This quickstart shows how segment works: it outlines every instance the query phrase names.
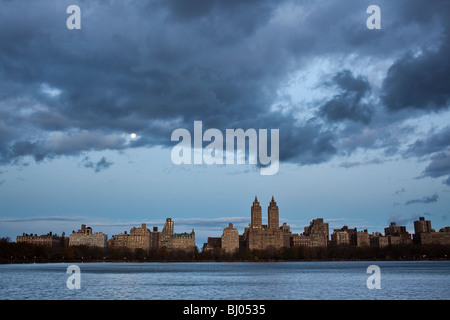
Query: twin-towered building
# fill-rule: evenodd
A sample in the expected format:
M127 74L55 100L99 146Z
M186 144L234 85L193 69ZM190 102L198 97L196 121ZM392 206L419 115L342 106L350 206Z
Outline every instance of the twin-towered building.
M254 249L266 249L270 247L277 249L281 248L285 246L285 242L283 238L284 234L279 225L279 209L273 197L267 209L268 215L268 225L262 225L262 209L256 196L251 209L251 222L249 227L245 228L243 235L243 242L244 246L251 250Z
M327 246L328 238L328 223L324 223L322 219L316 219L311 222L310 226L305 227L305 232L301 235L292 233L289 226L284 222L280 227L279 216L279 209L273 196L267 210L267 218L268 224L262 224L262 208L256 196L250 209L251 210L251 221L248 227L245 228L241 236L231 223L224 230L221 238L208 237L208 242L204 244L203 249L205 251L216 249L221 249L225 252L232 253L241 248L252 250L280 249L285 247L300 246L314 247Z

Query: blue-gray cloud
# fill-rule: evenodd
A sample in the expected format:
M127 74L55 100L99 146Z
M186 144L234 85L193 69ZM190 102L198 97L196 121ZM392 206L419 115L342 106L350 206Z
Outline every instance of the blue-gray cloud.
M448 111L449 95L449 4L444 1L380 1L383 14L383 29L375 33L365 27L367 1L326 2L209 0L182 1L126 2L82 1L82 30L65 29L65 10L73 1L38 0L29 2L6 1L2 5L0 29L0 164L9 164L26 157L33 157L37 162L65 155L76 156L90 151L119 150L136 147L171 146L170 135L175 128L191 128L194 120L202 120L205 127L224 128L280 128L280 160L303 165L327 162L336 155L349 154L358 149L380 149L390 156L400 151L400 136L414 134L414 130L402 131L404 119L415 117L416 113L402 113L402 109L412 109L423 113ZM289 105L289 113L272 109L281 100L279 89L288 83L292 74L306 69L316 57L334 61L329 69L329 79L320 82L317 86L327 94L311 107L311 116L300 122L296 104ZM368 77L351 68L351 61L395 61L389 69L379 92L374 91ZM427 146L411 146L408 156L441 152L449 146L430 137L420 140ZM88 165L97 172L112 165L105 159ZM131 132L136 132L141 138L130 143L124 138ZM433 166L424 172L431 177Z
M88 168L95 169L93 170L97 173L104 170L109 168L112 164L113 166L113 162L108 160L104 157L102 157L99 161L95 162L94 162L87 156L82 159L82 165L86 168Z
M398 226L399 225L407 225L414 222L415 221L417 221L420 217L431 216L431 214L426 212L425 213L419 214L413 214L409 216L406 216L406 217L401 214L396 214L394 213L389 215L388 219L385 221L389 224L391 222L396 222Z
M436 152L442 151L450 148L450 126L447 126L438 132L431 131L426 138L417 139L414 143L409 146L406 152L406 156L414 155L419 157L432 154Z
M425 169L422 174L419 178L429 177L433 178L437 178L444 177L448 175L447 179L443 181L443 183L450 186L450 152L443 152L435 154L431 157L431 161Z
M430 196L425 196L419 199L415 199L411 200L405 202L405 205L418 204L426 204L436 202L438 201L439 197L437 193L434 194Z
M82 217L75 217L55 216L37 216L33 217L13 218L0 218L1 223L14 223L18 222L20 223L35 222L39 221L50 222L62 222L69 221L67 222L78 221L82 221Z
M367 79L366 79L361 76L354 76L350 70L344 70L333 76L331 84L337 86L339 89L339 93L330 100L325 103L319 110L320 115L331 121L337 121L350 120L367 124L371 119L373 112L373 106L368 105L362 101L370 91L370 85Z

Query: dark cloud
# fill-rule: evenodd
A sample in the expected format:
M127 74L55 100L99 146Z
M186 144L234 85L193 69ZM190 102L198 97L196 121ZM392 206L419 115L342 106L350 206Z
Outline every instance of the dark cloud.
M360 166L362 163L358 161L353 162L349 162L348 161L344 162L338 165L341 167L344 168L351 168Z
M450 152L442 152L436 154L431 157L431 161L425 169L422 174L419 178L428 177L437 178L449 175L449 176L445 181L444 179L444 184L450 185Z
M9 164L27 156L39 161L65 155L77 156L87 151L120 150L136 147L171 146L170 135L175 128L192 128L193 120L202 120L205 128L255 128L280 129L280 159L301 165L326 162L337 155L350 153L358 149L382 149L389 155L397 154L402 143L401 138L413 132L403 131L402 120L385 114L366 75L352 69L351 61L381 61L398 57L383 83L382 100L390 111L409 107L429 111L445 110L448 102L448 29L446 5L416 1L381 1L383 16L383 29L373 33L365 27L366 7L373 3L356 0L323 4L310 1L240 1L196 0L192 2L168 0L145 3L137 1L82 1L82 30L67 30L65 9L73 2L39 0L26 3L9 1L2 4L0 24L0 164ZM292 73L306 69L316 57L333 60L333 65L329 70L330 78L317 85L330 97L313 106L309 118L299 122L296 105L289 105L291 113L283 113L272 108L280 99L279 89L289 83ZM441 151L445 144L423 141L434 148L411 149L412 154ZM417 47L426 48L428 42L442 36L442 41L418 55L412 53ZM109 161L92 162L92 168L104 169L110 166ZM135 131L141 138L129 144L125 137ZM353 56L354 60L342 58Z
M425 204L436 202L439 198L438 194L434 193L436 194L434 194L430 196L425 196L420 199L415 199L405 202L405 205L416 204L420 203Z
M102 157L101 160L98 161L95 166L95 172L99 172L105 169L107 169L113 164L110 160L109 162L105 157Z
M74 217L54 216L40 216L36 217L15 218L0 218L1 223L6 223L21 222L19 223L28 222L35 222L39 221L50 222L58 222L63 221L61 222L68 221L80 221L83 219L79 217Z
M450 186L450 174L449 177L445 180L442 182L445 184L449 186Z
M168 11L169 17L169 22L174 23L192 21L199 26L199 31L205 35L212 36L218 41L236 41L239 37L248 35L255 31L257 27L267 22L276 8L286 1L271 1L249 0L245 1L237 0L222 1L218 0L194 0L189 2L176 0L164 0L157 1L156 5Z
M345 70L338 73L332 78L331 85L335 85L339 89L339 93L321 107L319 111L320 115L331 121L337 121L350 120L367 124L370 120L373 113L372 107L363 102L363 98L370 92L370 86L368 80L362 77L353 75L351 71Z
M448 108L450 101L450 63L443 58L450 55L449 45L445 44L438 52L430 51L426 51L422 53L417 57L410 53L400 59L391 67L383 84L383 100L387 107L393 111L410 108L415 109L437 111Z
M67 132L53 135L46 140L28 141L17 141L12 144L10 148L10 156L12 159L24 156L32 156L37 162L41 161L45 158L52 158L63 155L77 155L81 152L85 151L108 150L106 149L121 150L125 145L126 140L123 136L113 135L106 135L99 132L85 132Z
M337 137L335 133L315 121L311 121L302 126L287 125L289 118L280 118L286 121L284 124L280 124L280 141L282 141L282 148L280 148L280 161L287 161L300 164L301 165L319 163L327 161L337 154L337 150L335 146Z
M377 158L372 159L363 161L353 161L355 162L347 161L343 162L339 164L339 167L346 168L351 168L358 167L364 165L382 164L383 162L383 161Z
M394 111L398 111L404 109L413 109L428 111L438 111L448 109L450 102L450 61L448 57L450 54L450 25L449 21L450 13L450 4L445 1L436 1L430 7L426 6L426 8L416 1L414 1L411 6L406 5L402 13L409 19L413 19L416 23L434 21L438 20L443 23L444 30L439 40L435 43L426 43L417 48L409 50L396 60L389 70L386 77L383 82L382 95L382 100L389 110Z
M91 160L88 156L87 156L82 159L82 164L85 168L89 168L94 169L95 172L97 173L104 170L109 168L112 164L113 166L113 162L110 161L103 157L97 162L96 163Z
M445 150L450 147L450 126L448 126L436 133L432 132L428 134L428 136L424 139L419 139L409 146L405 154L408 156L412 155L420 157L425 155L429 155L433 153Z

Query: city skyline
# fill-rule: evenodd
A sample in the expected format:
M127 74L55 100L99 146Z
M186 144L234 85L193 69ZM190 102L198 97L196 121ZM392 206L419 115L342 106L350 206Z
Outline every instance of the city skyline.
M13 238L22 233L70 232L85 224L113 235L143 223L162 226L167 216L175 220L181 231L190 231L195 224L197 237L217 236L229 221L241 231L247 223L249 200L257 194L263 208L273 195L280 204L280 221L289 221L293 230L299 230L318 216L329 222L330 228L346 226L376 232L394 221L412 231L414 222L419 216L432 220L436 229L450 225L450 4L446 1L401 0L389 1L350 0L345 2L280 0L236 1L198 0L191 6L186 1L156 0L146 3L127 1L36 0L27 2L9 1L2 3L0 24L0 236ZM170 138L180 128L194 134L195 124L201 122L203 130L223 134L223 151L227 129L264 130L278 134L279 165L273 175L261 175L265 163L250 164L250 152L244 164L175 164L170 154L179 142ZM73 5L80 7L81 28L69 28L70 13L66 10ZM201 151L205 154L212 141L204 137L193 142L193 157ZM380 7L381 25L370 29L371 14L367 9L373 5ZM236 157L247 150L236 147Z
M74 216L70 217L56 216L39 216L28 218L22 218L0 219L3 225L11 225L16 226L8 233L0 233L0 237L8 237L11 239L15 239L17 235L24 233L35 234L46 234L49 232L56 234L69 234L77 230L81 224L87 225L107 235L109 240L114 235L126 232L131 228L138 226L144 223L149 226L155 226L161 231L166 221L167 217L172 217L176 223L176 227L179 232L186 232L192 229L196 229L196 242L202 243L206 242L208 237L220 237L224 227L230 223L241 232L250 224L250 219L242 209L242 216L218 217L209 219L207 218L198 218L194 217L190 218L185 216L174 218L174 215L166 214L162 219L147 219L130 221L112 221L107 218L91 218L83 216ZM363 218L347 219L329 216L331 218L323 218L330 226L330 230L337 229L341 227L346 226L351 229L356 228L359 230L367 230L371 233L382 232L386 226L395 221L399 225L404 225L409 233L414 234L414 221L423 216L430 220L430 215L425 213L412 215L406 219L402 217L390 216L385 223L378 226L368 226L361 222ZM319 218L319 216L294 215L295 219L287 219L285 218L293 215L283 215L283 203L279 219L280 224L290 222L289 226L293 232L302 232L303 228L313 219ZM268 217L262 214L262 224L268 225ZM438 230L448 225L442 224L436 226L434 222L434 229ZM49 223L53 223L53 228L49 229ZM267 201L268 206L271 201ZM300 217L304 219L297 219Z
M255 199L251 208L250 217L247 217L247 223L241 230L237 227L229 220L225 223L221 222L221 234L203 234L199 239L195 234L195 223L200 222L193 219L191 226L195 238L194 243L201 250L202 244L204 245L209 242L209 239L218 238L224 235L225 230L232 228L236 230L238 234L248 238L247 232L249 228L255 230L259 228L270 230L271 228L283 232L287 231L290 235L308 235L307 228L310 230L314 223L322 224L326 224L326 241L333 241L333 233L345 230L363 232L369 236L383 235L383 230L386 237L390 228L401 229L408 234L411 241L417 228L416 223L422 220L427 222L427 232L433 231L436 232L444 228L448 233L449 226L436 228L431 225L431 221L427 220L423 217L418 217L413 223L414 230L408 230L403 226L395 221L391 221L389 225L380 230L368 234L367 229L362 230L352 226L344 225L340 225L341 228L329 226L329 222L319 217L312 218L309 223L309 227L306 225L302 227L303 231L296 233L297 230L293 229L290 224L286 221L279 219L279 212L277 204L273 196L267 209L267 217L265 218L264 209L262 211L256 195ZM166 218L163 225L148 224L145 222L130 227L131 231L125 230L122 232L114 234L107 234L103 230L94 228L83 223L78 231L75 229L70 232L63 231L59 234L50 230L48 233L40 234L23 232L22 235L17 235L17 237L38 236L51 235L55 236L68 237L72 234L84 234L88 228L90 234L97 234L106 236L103 241L109 245L113 244L112 240L123 235L127 236L132 234L134 230L147 230L150 232L164 233L164 229L170 224L171 233L177 235L190 234L178 227L176 222L170 218ZM261 217L254 216L254 209L255 203L260 209L255 213ZM274 204L276 211L276 216L271 218L272 213ZM244 221L239 221L238 225L244 224ZM280 238L280 244L284 241ZM224 226L227 223L228 227Z

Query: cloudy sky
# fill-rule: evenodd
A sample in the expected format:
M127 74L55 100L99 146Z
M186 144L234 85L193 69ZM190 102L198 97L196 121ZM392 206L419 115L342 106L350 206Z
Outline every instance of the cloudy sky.
M155 0L151 1L55 0L13 1L1 0L0 23L0 236L13 238L23 233L71 232L84 223L111 236L144 223L161 228L167 216L175 220L175 232L195 231L199 248L208 236L220 236L224 227L232 221L241 233L250 220L250 208L256 194L263 208L263 219L267 218L267 207L273 194L280 208L280 222L287 222L294 233L302 232L312 219L320 217L330 222L330 229L346 226L381 232L392 220L413 231L412 222L422 215L430 220L435 230L450 224L450 2L445 0L309 1L269 0ZM224 133L227 128L279 129L280 168L275 176L261 176L257 165L174 165L171 160L172 132L178 128L192 129L195 120L202 121L204 128L216 128ZM68 30L66 8L74 4L81 8L81 30ZM381 29L367 29L367 7L374 4L381 8Z

